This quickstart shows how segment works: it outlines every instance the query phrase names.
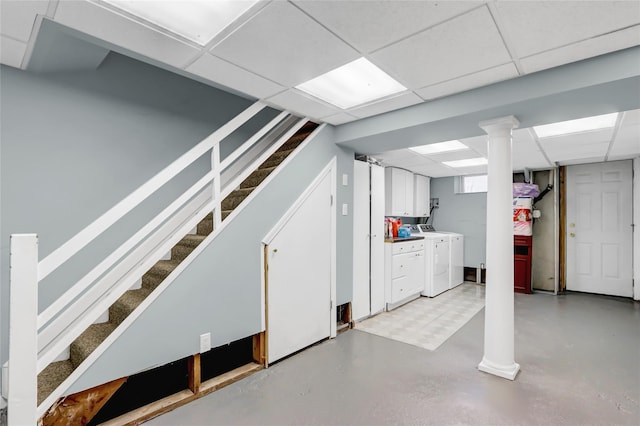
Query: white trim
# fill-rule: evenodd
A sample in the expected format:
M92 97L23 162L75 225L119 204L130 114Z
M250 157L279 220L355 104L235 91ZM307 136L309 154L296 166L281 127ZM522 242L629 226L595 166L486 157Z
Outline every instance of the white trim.
M632 201L633 217L633 245L632 249L633 257L633 294L634 300L640 300L640 216L640 157L633 158L633 170L632 191L633 203Z
M199 158L260 111L267 105L260 102L256 102L214 132L197 145L161 171L90 224L39 262L38 269L38 279L42 280L81 249L138 205L149 196L178 174L185 168Z

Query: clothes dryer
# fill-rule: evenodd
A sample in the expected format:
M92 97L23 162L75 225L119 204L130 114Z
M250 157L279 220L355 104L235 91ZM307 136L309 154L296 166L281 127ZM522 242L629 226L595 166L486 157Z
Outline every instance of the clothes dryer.
M450 283L450 236L442 233L433 232L429 225L419 224L417 225L411 225L412 234L417 234L424 237L425 245L425 287L421 295L429 297L434 297L449 289Z

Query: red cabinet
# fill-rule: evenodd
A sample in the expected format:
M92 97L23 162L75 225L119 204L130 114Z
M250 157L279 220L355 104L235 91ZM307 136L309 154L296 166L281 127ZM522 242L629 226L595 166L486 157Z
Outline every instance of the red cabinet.
M514 238L514 291L521 293L531 293L531 270L532 248L532 236L522 236L516 235Z

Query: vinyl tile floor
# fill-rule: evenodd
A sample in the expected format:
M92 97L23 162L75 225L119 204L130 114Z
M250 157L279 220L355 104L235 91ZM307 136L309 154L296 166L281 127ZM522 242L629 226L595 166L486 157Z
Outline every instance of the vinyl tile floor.
M379 314L356 324L358 330L399 341L429 350L435 350L480 311L484 306L485 286L468 283L464 283L433 298L421 297L391 311Z
M640 303L625 299L573 293L556 296L536 293L515 295L515 359L522 367L515 380L511 381L478 371L477 366L483 355L484 308L434 351L353 329L302 351L227 387L147 422L150 426L209 425L633 425L640 425Z

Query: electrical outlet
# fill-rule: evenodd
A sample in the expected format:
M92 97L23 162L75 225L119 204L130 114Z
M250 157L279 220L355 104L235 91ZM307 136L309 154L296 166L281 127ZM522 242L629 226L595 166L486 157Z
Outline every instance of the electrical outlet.
M200 336L200 353L203 353L208 351L211 350L211 333L206 333L201 335Z
M430 200L430 204L432 208L439 208L439 198L431 198Z

